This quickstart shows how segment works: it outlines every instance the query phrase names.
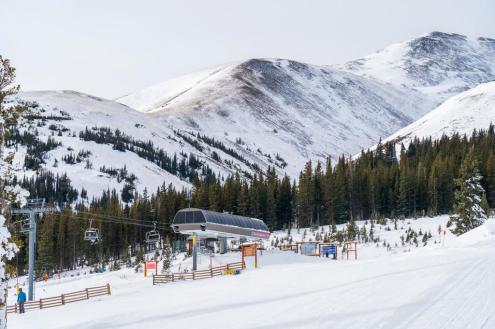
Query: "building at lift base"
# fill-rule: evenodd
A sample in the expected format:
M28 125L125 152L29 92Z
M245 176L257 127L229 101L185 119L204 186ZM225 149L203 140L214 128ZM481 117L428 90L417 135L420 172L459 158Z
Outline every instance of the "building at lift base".
M202 238L245 238L251 240L269 239L270 235L269 229L263 221L259 219L229 214L230 213L220 213L201 209L191 208L186 208L177 212L174 218L172 225L174 232L189 235L195 234Z

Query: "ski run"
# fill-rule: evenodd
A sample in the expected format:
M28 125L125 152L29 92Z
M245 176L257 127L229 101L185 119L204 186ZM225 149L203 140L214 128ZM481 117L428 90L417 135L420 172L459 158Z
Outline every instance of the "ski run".
M490 219L483 225L457 238L449 232L443 235L448 216L439 217L398 220L395 230L394 222L374 224L375 236L380 242L358 243L358 259L341 259L340 247L338 260L299 255L291 251L282 251L272 246L276 240L283 241L288 232L275 231L259 259L259 269L254 269L251 259L247 263L247 268L239 275L227 275L205 280L175 282L154 286L150 275L146 279L132 268L90 275L87 270L63 273L60 279L54 278L36 285L36 299L109 283L113 286L111 295L49 309L9 315L9 328L64 328L69 329L100 328L162 328L165 322L169 328L372 328L495 328L495 312L495 219ZM409 242L402 245L401 239L409 230L427 235L427 244ZM213 266L241 260L239 253L232 252L213 257ZM292 231L293 242L314 239L316 234L307 228ZM190 258L184 260L180 254L173 264L174 270L190 267ZM209 256L203 255L199 261L199 268L209 268ZM372 226L369 222L356 222L359 228ZM15 291L11 288L9 304L15 300ZM329 227L323 227L315 232L328 232Z

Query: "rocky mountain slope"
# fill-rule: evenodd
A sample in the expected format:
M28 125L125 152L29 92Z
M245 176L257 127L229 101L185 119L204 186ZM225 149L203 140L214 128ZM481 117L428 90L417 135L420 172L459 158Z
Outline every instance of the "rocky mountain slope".
M33 175L41 168L62 174L66 172L78 188L84 187L90 195L96 195L106 188L121 190L129 183L140 192L146 187L151 191L164 182L180 187L190 186L193 177L213 173L221 177L237 172L246 177L273 165L280 174L286 173L295 178L307 160L324 160L346 154L354 154L414 122L433 109L443 100L463 90L495 78L495 41L487 38L472 40L460 35L435 32L416 39L391 46L367 57L338 66L317 66L284 59L253 59L224 65L167 81L113 101L69 91L24 92L9 101L27 104L31 109L20 132L31 134L18 145L15 159L18 176ZM481 123L473 119L469 125L447 121L436 109L420 126L426 126L428 120L437 126L446 125L443 129L469 130ZM467 103L462 97L455 101L459 113L476 99L474 94ZM41 140L43 152L34 152L26 140ZM479 117L483 117L484 108L479 106Z
M481 83L490 81L495 79L495 40L486 37L472 38L457 34L440 32L433 32L408 41L394 44L363 58L355 60L339 66L342 69L364 76L370 77L387 82L395 86L404 86L409 89L419 91L438 104L456 94L476 86Z
M362 148L418 118L430 104L425 104L418 93L402 88L395 88L375 80L340 71L287 60L273 59L254 59L203 72L188 79L180 79L182 83L168 82L122 98L118 101L145 112L164 125L187 131L194 131L233 143L239 139L253 150L260 148L272 155L278 154L288 161L287 171L292 175L296 175L307 159L324 159L330 156L334 158Z

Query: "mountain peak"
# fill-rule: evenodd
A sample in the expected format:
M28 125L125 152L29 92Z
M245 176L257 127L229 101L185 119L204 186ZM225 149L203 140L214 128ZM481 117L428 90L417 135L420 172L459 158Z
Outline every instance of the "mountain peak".
M341 67L356 74L375 78L396 85L401 85L411 89L419 90L438 104L457 93L467 90L481 83L495 79L495 43L492 39L481 37L476 39L472 39L460 34L435 31L410 40L389 46L366 57L346 63Z

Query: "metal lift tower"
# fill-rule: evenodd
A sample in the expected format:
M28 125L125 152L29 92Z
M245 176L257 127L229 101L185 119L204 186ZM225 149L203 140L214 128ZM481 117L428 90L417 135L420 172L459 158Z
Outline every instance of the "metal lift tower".
M29 283L28 296L28 300L32 301L34 296L34 271L35 265L36 243L36 215L45 213L46 212L52 212L57 210L52 207L45 206L45 199L41 198L36 199L29 199L26 204L23 208L12 209L12 213L17 214L28 215L29 227L27 231L29 232L29 270L28 275Z

